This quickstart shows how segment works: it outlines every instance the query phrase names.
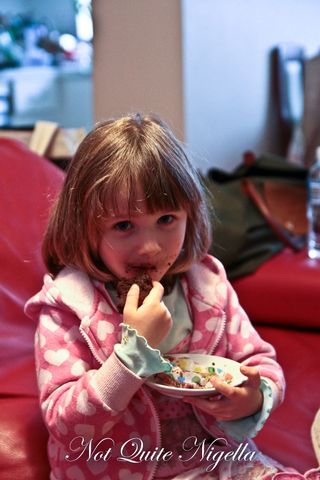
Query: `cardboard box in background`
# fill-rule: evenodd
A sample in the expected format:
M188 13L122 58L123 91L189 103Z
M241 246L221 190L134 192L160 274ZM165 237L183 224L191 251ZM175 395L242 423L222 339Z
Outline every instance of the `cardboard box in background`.
M68 162L71 158L87 132L84 128L60 128L57 123L51 122L40 121L36 123L34 130L14 130L0 129L0 137L12 138L16 140L20 141L29 147L33 151L48 158L55 163Z

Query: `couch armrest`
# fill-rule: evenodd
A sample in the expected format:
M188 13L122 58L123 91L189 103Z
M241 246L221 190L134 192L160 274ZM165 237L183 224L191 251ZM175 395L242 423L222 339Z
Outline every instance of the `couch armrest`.
M254 324L259 324L292 327L306 329L315 329L320 330L319 298L320 274L320 261L309 259L305 250L294 252L289 249L285 249L261 265L256 272L233 281L233 285L239 297L240 302Z

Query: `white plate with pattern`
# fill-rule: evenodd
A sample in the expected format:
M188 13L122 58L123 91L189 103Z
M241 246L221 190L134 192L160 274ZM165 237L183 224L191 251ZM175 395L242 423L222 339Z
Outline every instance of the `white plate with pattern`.
M168 396L181 398L185 396L212 396L218 393L212 385L210 380L216 378L228 385L235 386L239 386L248 378L240 372L240 368L241 364L233 360L218 356L195 354L189 354L178 354L166 355L163 357L172 364L172 372L159 374L154 375L147 380L146 385L155 390L163 394Z

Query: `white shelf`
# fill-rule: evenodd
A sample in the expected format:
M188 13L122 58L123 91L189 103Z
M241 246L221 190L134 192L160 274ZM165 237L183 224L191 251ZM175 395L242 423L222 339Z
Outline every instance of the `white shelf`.
M93 122L92 105L93 101L92 94L92 79L91 72L76 65L54 67L48 66L13 68L0 71L0 80L11 80L13 91L13 114L11 118L11 126L33 125L36 121L43 120L53 121L66 128L76 128L83 127L89 130L92 126Z

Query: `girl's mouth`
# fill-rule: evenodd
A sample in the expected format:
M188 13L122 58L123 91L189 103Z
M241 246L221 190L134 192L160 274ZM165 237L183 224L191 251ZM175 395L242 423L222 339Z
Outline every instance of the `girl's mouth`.
M143 264L131 264L127 265L126 270L127 273L132 273L135 275L151 272L155 272L157 269L155 265L147 263Z

